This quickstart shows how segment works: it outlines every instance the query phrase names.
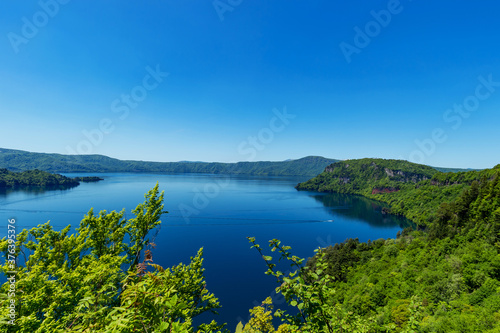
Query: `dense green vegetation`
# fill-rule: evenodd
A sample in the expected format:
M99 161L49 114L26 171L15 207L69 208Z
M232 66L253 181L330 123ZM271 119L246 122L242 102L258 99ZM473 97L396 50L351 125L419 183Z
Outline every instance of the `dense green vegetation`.
M300 159L280 162L249 162L227 163L183 162L158 162L136 161L124 161L100 155L70 155L35 153L17 150L4 149L0 148L0 168L7 168L12 171L23 171L33 169L37 169L52 172L60 172L64 173L79 172L139 172L162 173L196 173L219 174L237 174L271 176L305 176L312 177L323 171L325 167L337 161L317 156L311 156Z
M425 232L407 229L395 239L381 240L365 243L353 239L323 250L324 258L329 263L323 273L334 278L332 302L341 305L344 311L349 311L367 320L373 320L372 332L385 332L388 326L393 325L395 331L402 330L412 320L417 322L418 332L500 332L500 168L496 168L475 176L466 174L457 176L458 181L466 183L480 175L480 181L474 180L457 198L447 203L443 201L433 213L432 223ZM318 259L318 255L308 262L308 266L314 267ZM440 175L441 180L449 181L448 176Z
M62 189L77 186L82 182L95 182L103 180L102 178L93 176L71 178L59 174L55 174L43 171L37 169L20 172L13 172L6 169L0 169L0 188L16 189L25 188L38 188L45 189L60 188Z
M411 163L406 161L374 159L362 159L358 160L350 160L338 162L329 166L320 174L316 177L308 181L298 185L296 189L305 190L313 190L323 192L333 192L355 194L369 196L378 190L388 192L398 191L406 185L410 184L414 184L423 180L431 179L438 171L428 166Z
M32 170L21 172L12 172L6 169L0 169L0 188L10 188L33 187L73 187L79 185L78 180L67 177L57 174L52 174L48 172L37 170Z
M500 167L486 170L450 173L442 173L428 166L415 164L408 161L375 159L361 159L338 162L327 167L323 173L308 181L297 185L297 189L324 192L334 192L360 195L388 203L390 207L388 212L405 216L421 226L428 226L432 224L437 209L442 202L450 202L456 199L464 189L469 187L473 181L478 181L492 176Z

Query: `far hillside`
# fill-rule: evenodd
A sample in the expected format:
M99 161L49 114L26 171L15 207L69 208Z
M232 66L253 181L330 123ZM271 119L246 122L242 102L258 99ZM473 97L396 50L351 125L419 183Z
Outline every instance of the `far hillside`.
M101 155L66 155L60 154L38 153L0 148L0 168L6 168L12 171L22 171L37 169L50 172L67 173L139 172L158 173L195 173L218 174L235 174L269 176L301 176L312 177L322 172L326 166L338 161L318 156L310 156L295 160L290 160L279 162L264 161L256 162L223 163L195 162L153 162L143 161L121 160Z
M14 171L23 171L36 169L56 173L104 173L117 172L162 173L194 173L217 174L233 174L267 176L292 176L313 177L323 172L326 167L340 160L326 158L319 156L310 156L294 160L279 161L275 162L267 161L227 163L209 162L191 162L187 161L173 162L160 162L125 160L121 160L101 155L69 155L49 153L36 153L19 150L0 148L0 168L5 168ZM437 167L433 170L454 172L469 171L464 169L442 168Z

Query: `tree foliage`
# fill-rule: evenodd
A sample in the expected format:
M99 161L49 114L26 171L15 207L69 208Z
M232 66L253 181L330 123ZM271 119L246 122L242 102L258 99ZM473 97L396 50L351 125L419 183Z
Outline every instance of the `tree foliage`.
M5 283L0 290L0 312L3 318L0 322L0 331L5 332L127 332L139 331L146 332L194 332L192 319L202 313L215 310L220 306L214 295L207 290L203 275L202 248L188 265L181 264L167 269L153 263L152 252L155 245L151 239L161 222L160 217L164 214L163 193L159 193L158 184L145 195L145 201L133 211L135 217L128 220L124 218L124 212L101 212L96 216L91 208L74 233L70 234L71 226L56 232L48 222L30 230L24 230L17 235L15 256L20 260L16 276L16 316L15 325L8 324L9 302L8 293L9 283ZM222 326L212 322L198 326L197 332L220 332ZM0 243L0 249L7 257L9 242L4 238ZM6 263L0 269L7 276L12 269Z

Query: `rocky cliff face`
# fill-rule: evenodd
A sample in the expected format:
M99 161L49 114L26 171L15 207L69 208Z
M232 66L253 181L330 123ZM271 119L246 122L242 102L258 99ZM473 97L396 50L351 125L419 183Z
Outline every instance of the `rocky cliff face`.
M326 167L324 171L325 172L331 173L332 172L336 169L336 166L332 165L331 165L327 167ZM348 165L347 166L348 168Z
M420 181L430 179L425 175L417 173L388 168L384 167L382 172L382 168L374 162L370 163L365 166L365 171L370 175L372 179L379 180L388 177L390 180L402 182L411 182L416 183ZM338 172L345 173L345 176L341 176L335 177L345 184L350 182L351 178L349 175L351 170L349 170L350 164L346 163L335 163L325 168L324 172L329 173L340 173Z
M296 188L300 190L314 190L322 192L331 192L357 194L368 196L386 194L400 191L407 187L412 187L416 185L421 181L433 179L434 175L439 172L431 167L400 160L391 160L367 158L358 160L350 160L342 161L331 164L325 168L323 173L312 179L306 182L298 184Z
M375 194L388 193L398 192L400 190L394 187L376 187L372 190L371 194Z
M404 182L411 182L416 183L420 181L429 179L427 176L419 174L409 172L405 172L400 170L392 170L387 168L383 168L388 177L392 180L394 180Z

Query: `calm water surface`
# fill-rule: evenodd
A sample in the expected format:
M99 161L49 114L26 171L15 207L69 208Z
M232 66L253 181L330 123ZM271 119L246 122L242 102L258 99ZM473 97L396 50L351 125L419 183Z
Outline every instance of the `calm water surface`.
M294 186L305 178L204 175L117 174L95 174L105 179L97 183L89 183L67 190L39 191L0 191L0 215L4 221L0 225L1 238L6 235L6 219L15 217L19 228L29 228L50 220L55 229L61 229L69 224L76 227L83 216L92 206L96 212L103 210L109 211L126 209L127 217L133 217L131 210L144 200L144 194L158 182L165 193L165 209L170 212L163 216L161 230L156 240L157 247L153 253L154 262L164 266L171 266L180 262L187 263L200 247L204 247L204 264L208 289L218 297L222 306L215 320L228 323L230 329L234 329L237 321L248 321L248 310L270 295L278 305L284 301L274 294L276 284L274 278L263 274L267 268L255 249L251 249L246 236L256 237L259 244L265 247L269 239L280 238L284 244L292 246L293 254L303 257L312 257L314 249L343 241L348 238L359 238L361 242L381 238L394 238L397 232L409 224L407 220L382 214L380 203L354 196L295 191ZM66 174L73 177L81 174Z

